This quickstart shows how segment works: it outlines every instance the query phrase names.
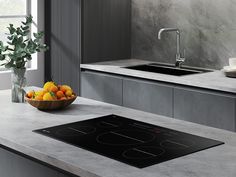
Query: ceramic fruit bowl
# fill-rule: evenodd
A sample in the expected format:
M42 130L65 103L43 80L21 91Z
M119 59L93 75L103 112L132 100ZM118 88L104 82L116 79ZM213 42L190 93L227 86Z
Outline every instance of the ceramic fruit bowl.
M34 107L40 110L55 110L62 109L68 106L73 103L77 96L75 94L73 97L65 99L66 100L60 100L44 101L31 99L27 97L25 97L26 102L27 102Z

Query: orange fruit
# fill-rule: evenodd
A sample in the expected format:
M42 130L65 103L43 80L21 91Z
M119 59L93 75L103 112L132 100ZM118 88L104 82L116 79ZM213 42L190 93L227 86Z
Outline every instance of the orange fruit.
M58 98L60 98L65 97L65 96L63 92L64 91L60 91L60 90L56 92L57 99Z
M58 87L54 85L50 87L49 90L50 91L56 93L58 91Z
M67 91L65 87L61 86L60 87L60 91L62 91L64 93Z
M35 94L34 90L30 91L29 91L26 96L29 98L33 98L34 94Z
M70 86L66 85L62 85L61 87L60 85L60 90L64 92L65 93L67 93L65 92L69 90L73 92Z
M60 100L64 100L68 99L64 96L65 97L61 97Z
M55 100L55 94L52 92L48 92L44 94L43 99L45 101L51 101Z
M38 101L43 101L43 96L39 96L41 95L37 96L34 98L34 99Z
M67 97L71 97L72 95L72 90L67 90L65 94Z

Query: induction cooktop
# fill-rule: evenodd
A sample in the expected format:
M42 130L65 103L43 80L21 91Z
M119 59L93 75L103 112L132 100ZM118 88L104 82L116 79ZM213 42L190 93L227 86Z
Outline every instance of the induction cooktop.
M115 115L109 115L101 117L62 125L36 130L34 131L44 135L70 144L119 161L139 168L143 168L176 158L223 144L225 143L218 141L186 133L162 127Z

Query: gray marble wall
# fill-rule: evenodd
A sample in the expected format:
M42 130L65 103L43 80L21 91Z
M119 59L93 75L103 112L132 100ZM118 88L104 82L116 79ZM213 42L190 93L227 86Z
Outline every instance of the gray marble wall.
M160 42L157 38L157 32L160 28L167 27L176 27L181 29L181 35L182 48L186 48L186 64L192 66L196 66L219 69L228 64L228 57L236 57L236 0L132 0L132 58L136 58L164 62L174 63L175 59L176 43L176 37L174 33L166 33Z

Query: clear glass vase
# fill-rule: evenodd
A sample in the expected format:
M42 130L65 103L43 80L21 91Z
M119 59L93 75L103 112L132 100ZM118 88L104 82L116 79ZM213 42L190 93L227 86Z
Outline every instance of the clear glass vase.
M21 103L25 102L25 101L24 96L25 98L25 93L26 93L24 89L26 86L26 76L25 78L26 69L24 68L13 68L12 71L11 79L12 85L12 102L19 103Z

